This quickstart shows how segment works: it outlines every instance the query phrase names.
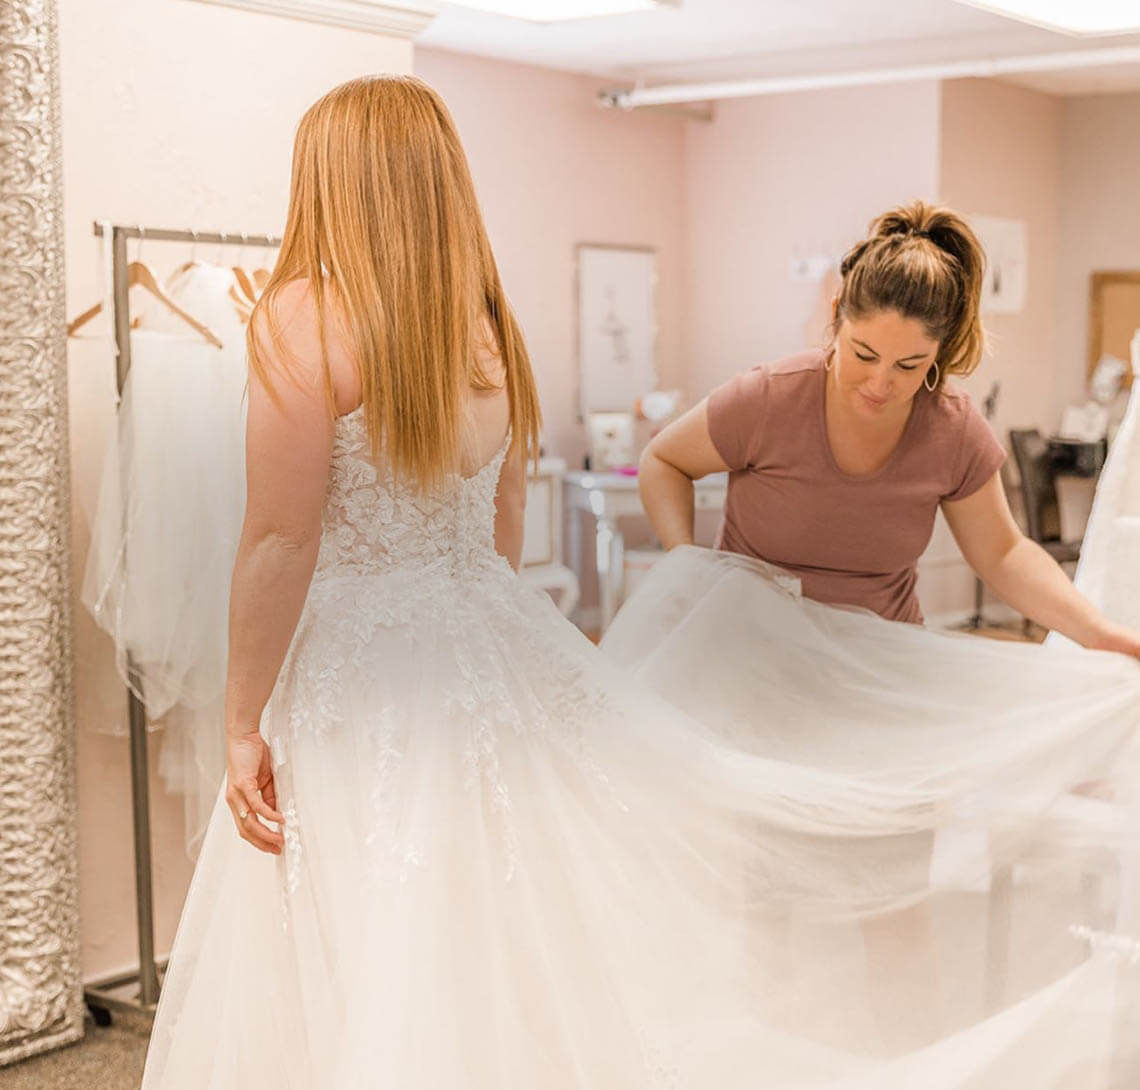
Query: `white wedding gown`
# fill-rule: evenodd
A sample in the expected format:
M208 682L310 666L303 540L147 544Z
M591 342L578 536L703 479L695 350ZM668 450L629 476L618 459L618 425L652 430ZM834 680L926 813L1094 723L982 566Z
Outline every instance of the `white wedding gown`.
M1140 629L1140 332L1138 328L1131 341L1132 384L1124 415L1109 450L1107 460L1098 479L1094 503L1082 541L1080 558L1074 581L1076 587L1116 623ZM1063 637L1051 632L1047 642L1059 642Z
M170 954L141 1090L794 1090L992 1090L1136 1086L1138 987L1127 940L1108 934L1119 889L1113 859L1137 838L1116 812L1135 795L1136 770L1125 757L1140 725L1140 665L1118 656L1006 646L943 636L805 602L771 571L700 550L677 550L665 574L696 580L681 598L638 594L619 618L660 661L687 617L708 651L682 671L688 691L655 696L637 674L654 672L598 650L494 551L494 500L504 449L478 473L420 495L371 463L359 410L338 420L319 558L300 620L259 727L270 745L286 850L274 858L242 842L220 791ZM1114 806L1087 798L1089 820L1073 820L1067 788L1094 778L1118 793ZM1013 877L999 912L978 864ZM933 942L940 965L921 987L913 970ZM916 912L931 917L930 936L906 937ZM987 1009L999 963L1003 988Z

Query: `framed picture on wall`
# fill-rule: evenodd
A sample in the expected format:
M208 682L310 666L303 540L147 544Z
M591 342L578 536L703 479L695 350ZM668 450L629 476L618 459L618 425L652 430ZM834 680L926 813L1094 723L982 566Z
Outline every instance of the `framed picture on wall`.
M1124 386L1131 386L1130 347L1133 336L1140 327L1140 270L1094 271L1090 278L1090 304L1088 373L1090 377L1104 355L1111 355L1124 362Z
M1023 310L1026 301L1028 262L1027 224L1022 220L976 215L968 219L985 251L986 269L980 308L986 313L1017 313Z
M636 400L656 388L656 252L648 247L581 244L577 248L577 343L579 390L579 418L585 423L596 412L632 412Z
M635 430L633 413L621 412L592 412L586 417L591 470L603 472L635 463Z

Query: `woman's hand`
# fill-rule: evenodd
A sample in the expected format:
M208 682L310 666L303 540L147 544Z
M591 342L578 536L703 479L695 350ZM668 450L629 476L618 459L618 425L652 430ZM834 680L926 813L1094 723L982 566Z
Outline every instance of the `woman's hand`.
M258 815L279 824L284 824L284 816L276 810L277 803L272 772L269 747L257 729L243 733L226 735L227 788L226 799L236 822L239 835L260 850L273 854L280 854L284 841L283 834L267 827L258 819Z
M1140 660L1140 633L1123 627L1110 624L1106 626L1103 634L1091 641L1089 646L1099 650L1113 651L1133 656Z
M1071 580L1043 548L1023 535L1012 518L998 471L987 483L963 500L942 503L942 510L966 560L987 586L1014 609L1046 628L1053 630L1090 649L1115 651L1140 658L1140 633L1113 624L1075 588Z

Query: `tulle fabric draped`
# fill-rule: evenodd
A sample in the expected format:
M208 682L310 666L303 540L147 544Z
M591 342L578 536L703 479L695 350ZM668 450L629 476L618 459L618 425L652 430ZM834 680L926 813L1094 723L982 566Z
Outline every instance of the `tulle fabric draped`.
M229 580L244 504L242 465L234 461L232 435L242 431L242 374L212 346L167 334L138 332L132 336L132 371L122 393L117 431L106 452L81 598L114 641L119 672L146 705L149 716L158 720L175 705L203 706L224 689L226 616ZM130 651L139 674L129 678L125 660Z
M1137 841L1122 811L1134 803L1140 667L1111 655L1049 653L944 636L806 602L770 569L702 550L676 550L653 571L598 650L500 560L460 573L448 567L318 577L260 726L271 746L287 849L274 860L239 840L220 793L165 977L142 1090L271 1086L293 1090L716 1087L720 1090L1123 1087L1140 1072L1128 1021L1137 1013L1136 972L1117 931L1118 857ZM1069 791L1095 780L1112 804Z
M158 765L166 790L185 798L186 849L195 858L225 769L221 728L226 666L229 583L244 513L245 333L227 292L234 279L231 270L198 262L182 270L168 287L180 305L208 324L223 342L223 350L210 345L154 299L140 295L131 299L141 327L131 333L131 366L102 458L96 499L90 505L90 543L80 585L80 600L112 640L115 666L122 680L146 706L149 730L163 732ZM91 724L102 733L126 734L126 714ZM114 373L113 344L107 337L104 366Z

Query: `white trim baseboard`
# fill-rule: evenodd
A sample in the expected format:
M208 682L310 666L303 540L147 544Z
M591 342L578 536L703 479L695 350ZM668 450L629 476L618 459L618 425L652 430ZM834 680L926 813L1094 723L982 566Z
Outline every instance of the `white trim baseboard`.
M416 37L428 26L439 12L441 0L402 0L397 4L380 3L376 0L196 0L201 2L243 9L261 13L322 23L409 39Z

